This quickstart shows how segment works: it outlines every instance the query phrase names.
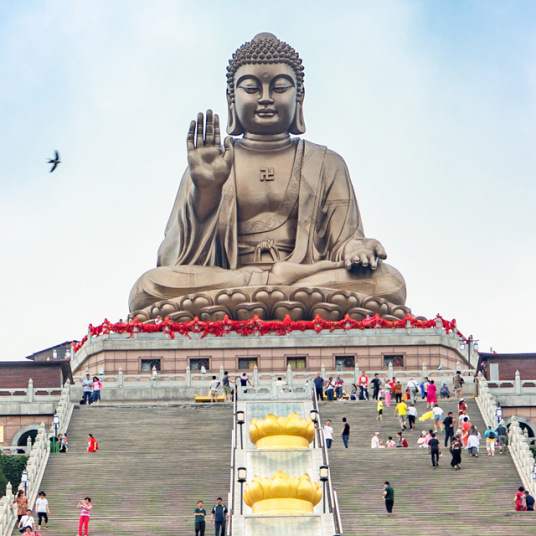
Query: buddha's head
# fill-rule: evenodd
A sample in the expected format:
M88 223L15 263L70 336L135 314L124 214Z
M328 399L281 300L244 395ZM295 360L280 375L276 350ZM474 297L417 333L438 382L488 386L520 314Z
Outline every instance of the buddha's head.
M229 62L227 78L227 94L229 110L228 134L236 136L245 133L257 135L302 134L306 131L303 117L304 81L304 68L297 52L290 46L269 33L262 33L240 47Z

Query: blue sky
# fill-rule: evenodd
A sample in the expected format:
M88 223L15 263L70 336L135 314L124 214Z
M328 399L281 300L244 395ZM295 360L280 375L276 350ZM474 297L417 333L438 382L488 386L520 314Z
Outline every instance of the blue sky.
M530 326L536 295L534 279L536 233L535 226L536 5L532 2L413 1L263 2L100 1L0 2L0 270L2 359L19 359L44 347L83 336L88 324L126 316L129 290L140 274L156 265L156 254L186 161L185 139L188 125L197 112L211 108L226 118L225 67L235 49L258 32L269 31L293 45L305 60L305 139L328 146L344 157L350 170L368 236L379 239L388 251L389 262L402 271L408 284L408 305L419 315L456 318L462 331L479 338L483 350L534 352ZM45 163L57 148L64 163L51 175Z

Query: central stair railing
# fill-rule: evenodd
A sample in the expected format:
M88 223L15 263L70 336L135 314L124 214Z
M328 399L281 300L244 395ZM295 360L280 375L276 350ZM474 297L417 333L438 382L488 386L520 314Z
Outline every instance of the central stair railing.
M316 395L316 391L313 387L313 393L312 398L313 408L317 411L318 419L318 428L315 428L315 433L318 437L318 443L322 451L323 463L329 468L328 473L327 489L329 500L329 512L333 514L336 528L338 535L342 535L343 531L337 494L333 487L331 476L331 468L329 462L329 456L327 446L324 435L324 431L321 425L321 419L318 402Z

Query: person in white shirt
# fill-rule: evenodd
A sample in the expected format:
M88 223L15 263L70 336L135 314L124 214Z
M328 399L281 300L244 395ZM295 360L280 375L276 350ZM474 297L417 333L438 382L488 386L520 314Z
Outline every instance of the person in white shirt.
M374 436L372 437L371 442L371 447L372 449L377 448L379 448L380 444L379 436L379 432L376 432Z
M333 429L331 426L331 420L326 420L326 424L323 428L324 433L324 437L326 441L326 446L328 449L332 447L331 446L333 438Z
M218 388L220 384L221 383L217 380L215 375L212 376L212 380L210 383L210 394L211 402L217 402L218 392Z
M417 444L419 448L427 448L426 436L426 432L422 430L420 438L417 440Z
M412 378L411 377L407 384L407 387L409 391L410 396L410 400L412 403L416 402L417 393L419 392L419 386L417 382Z
M435 404L432 410L434 417L434 431L439 431L443 432L443 429L442 418L444 411L437 405L439 404Z
M410 406L407 410L408 417L409 429L411 430L415 429L416 423L417 414L417 410L415 407L413 401Z
M29 508L26 513L26 515L22 516L22 517L18 524L18 528L23 530L19 532L24 532L26 529L26 527L31 527L33 533L34 531L35 533L35 523L34 519L31 515L32 512Z
M38 518L38 530L42 529L41 528L43 518L45 522L45 528L48 528L48 517L50 514L48 503L48 501L46 498L46 494L43 490L39 494L39 498L37 499L35 504L35 508Z

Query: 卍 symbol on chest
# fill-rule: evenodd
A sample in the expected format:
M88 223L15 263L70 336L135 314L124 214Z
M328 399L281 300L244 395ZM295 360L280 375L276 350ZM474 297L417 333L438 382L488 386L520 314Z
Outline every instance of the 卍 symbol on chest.
M274 168L272 167L270 168L261 168L260 171L260 181L273 181L274 179Z

